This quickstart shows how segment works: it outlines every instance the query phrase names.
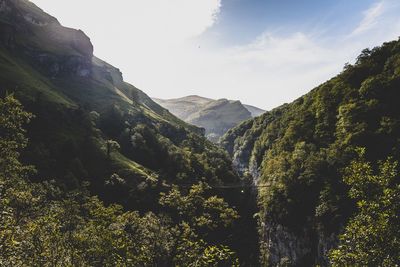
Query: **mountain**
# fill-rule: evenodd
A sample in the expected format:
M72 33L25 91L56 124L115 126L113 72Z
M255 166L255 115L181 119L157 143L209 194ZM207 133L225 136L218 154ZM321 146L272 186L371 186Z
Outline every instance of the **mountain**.
M222 135L229 129L243 121L260 115L266 111L249 105L244 105L239 101L235 101L224 99L215 100L194 95L185 97L165 100L163 99L153 98L153 100L187 123L192 124L205 129L207 138L212 141L217 142Z
M125 82L119 69L93 55L93 44L83 31L63 27L58 21L27 0L0 0L0 96L13 96L21 102L26 110L35 116L27 126L28 147L20 153L23 164L35 165L37 172L31 176L29 182L40 183L54 182L62 193L61 199L75 190L89 190L90 194L97 197L107 205L117 203L128 211L137 211L143 214L150 212L157 214L164 213L157 219L175 223L169 230L170 237L178 233L171 231L183 225L187 231L191 224L181 220L177 214L161 205L160 195L172 191L183 195L188 194L191 186L201 186L196 192L206 190L210 195L223 200L219 205L235 206L243 219L229 226L190 234L205 244L220 244L232 248L243 261L250 260L255 251L249 232L242 231L252 225L250 213L251 200L249 194L241 194L239 189L226 190L214 189L226 184L239 184L243 182L231 165L231 161L227 153L204 138L204 130L184 122L156 103L141 90ZM167 256L171 262L177 260L172 248ZM173 205L165 199L164 204ZM177 265L188 265L189 261ZM154 255L162 262L160 255ZM247 243L247 248L240 248ZM207 225L203 218L203 226Z
M391 178L384 178L393 182L372 182L382 178L368 178L375 170L387 168L378 163L390 156L390 160L400 161L400 110L398 106L400 95L400 40L386 43L381 47L364 50L354 65L347 64L342 73L319 86L290 104L286 104L270 111L254 119L246 121L231 130L222 138L221 143L232 155L235 167L244 174L250 174L258 186L259 212L262 264L269 266L329 266L328 254L331 249L338 248L330 258L336 262L335 266L362 265L381 266L388 262L398 262L398 248L390 240L397 239L399 226L397 216L391 217L391 208L386 204L376 204L380 198L372 197L381 194L383 201L389 201L384 192L393 192L389 188L398 186L399 178L395 169ZM352 163L361 147L365 149L365 161ZM387 236L386 241L379 247L381 236ZM346 234L339 236L346 225ZM354 175L347 178L350 170ZM372 167L365 162L372 162ZM388 218L383 221L379 218Z
M142 179L154 176L163 176L162 168L150 160L152 149L160 149L164 146L179 149L179 145L189 136L201 137L196 135L203 133L200 129L183 122L151 100L145 93L123 81L122 74L118 69L93 56L93 47L89 39L83 32L61 26L57 20L43 12L29 1L2 1L1 10L1 20L2 44L0 48L0 63L1 73L0 80L2 93L14 93L38 118L31 123L32 144L29 150L43 176L70 177L77 176L69 168L70 160L80 159L83 147L96 139L97 153L101 153L101 148L105 146L105 141L109 139L115 140L122 144L121 153L115 154L115 163L128 168L133 176ZM152 148L148 148L148 160L145 153L140 159L135 156L143 147L134 148L129 136L136 128L141 130L143 139L146 139L145 132L151 138L156 138ZM61 155L60 150L65 146L69 153L68 157ZM91 176L91 171L84 168L78 172ZM64 167L55 166L63 156ZM159 137L165 138L164 144L158 142ZM42 167L41 162L46 162Z
M199 110L204 106L215 100L194 95L175 99L170 99L166 100L157 98L152 98L155 102L159 104L168 110L176 116L182 119L182 120L186 120L190 115L195 113Z
M265 110L259 108L254 106L249 105L245 105L244 103L244 107L250 112L252 117L257 117L263 114L264 112L265 114Z
M81 31L64 27L55 19L27 0L0 0L0 265L10 266L326 266L398 266L400 255L400 170L400 110L398 106L400 95L400 40L386 43L377 48L364 50L353 65L347 64L341 73L290 104L283 105L254 118L249 118L254 110L249 110L238 101L216 100L192 96L180 100L179 111L187 121L206 125L213 132L228 128L228 123L243 117L248 118L226 132L217 146L204 137L204 129L183 121L155 102L142 91L125 82L119 69L93 55L93 46L88 36Z

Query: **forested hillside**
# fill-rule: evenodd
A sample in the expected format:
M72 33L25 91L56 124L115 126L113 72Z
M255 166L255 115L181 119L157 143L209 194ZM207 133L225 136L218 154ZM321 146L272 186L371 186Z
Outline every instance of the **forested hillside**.
M187 265L203 261L236 263L237 257L244 263L251 264L256 257L252 214L254 207L248 192L241 194L239 188L230 190L218 189L227 184L242 184L241 180L232 167L228 154L205 139L203 130L182 121L154 102L143 92L124 81L119 70L94 56L90 39L81 31L63 27L58 21L27 0L0 0L0 49L1 141L1 210L5 212L0 230L0 265L57 266L113 266L120 261L123 266L154 266ZM37 172L25 173L24 166L32 165Z
M0 266L331 266L400 266L400 107L400 40L389 42L371 50L365 49L353 64L346 64L342 72L292 103L283 105L256 118L247 120L226 133L218 146L205 139L205 130L180 120L137 88L125 82L119 69L94 56L94 48L88 36L80 30L67 28L28 0L0 0ZM191 116L191 122L200 124L206 118L207 126L221 134L241 120L250 118L251 114L240 102L222 100L206 105L203 113ZM226 115L237 114L232 121L215 115L216 108Z
M83 181L72 190L63 190L54 179L37 184L28 180L35 171L34 166L23 165L19 160L20 152L28 143L23 126L32 119L33 115L24 111L20 103L11 96L0 99L0 222L0 266L165 266L194 264L198 266L223 265L238 266L239 262L236 253L224 244L211 245L210 240L218 241L218 237L208 235L219 233L233 224L239 216L223 199L211 194L209 186L202 182L192 186L187 194L182 194L177 186L172 187L170 192L160 194L159 203L167 212L157 215L149 210L142 216L136 211L124 211L123 207L115 204L105 206L96 196L89 196L88 183ZM126 181L114 173L106 183L111 187L122 187Z
M290 104L286 104L230 130L223 138L222 143L233 157L235 165L244 173L251 174L258 187L259 216L262 259L263 264L310 266L316 264L327 265L329 250L337 248L331 255L331 260L338 266L395 266L399 264L399 204L399 176L395 161L400 159L400 110L398 102L400 98L400 41L393 41L371 50L364 50L354 65L346 64L343 72ZM338 236L347 224L346 230L339 240ZM386 165L378 162L390 158ZM359 153L361 158L351 163Z

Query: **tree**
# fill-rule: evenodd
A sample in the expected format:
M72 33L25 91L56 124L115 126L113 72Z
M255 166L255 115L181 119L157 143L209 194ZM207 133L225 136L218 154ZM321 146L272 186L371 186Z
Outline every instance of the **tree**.
M174 227L176 235L176 243L173 254L174 266L238 266L238 260L235 253L229 247L221 245L210 245L205 239L212 230L220 230L231 225L239 216L237 212L232 208L221 198L214 196L207 196L207 192L211 188L205 183L200 183L191 187L186 195L182 194L177 186L173 187L168 194L161 193L160 204L173 210L176 214L180 223Z
M25 135L25 131L22 126L30 121L33 116L29 113L24 111L21 104L11 95L7 95L4 99L0 99L0 174L2 178L8 178L24 174L28 171L29 168L22 165L19 160L20 150L26 147L28 141Z
M111 153L113 150L117 150L120 149L120 145L116 141L112 140L107 140L106 143L107 158L110 159Z
M221 227L227 227L240 217L237 212L226 203L223 199L216 196L211 196L207 197L206 192L211 188L205 183L200 182L199 184L191 186L190 190L186 195L182 195L177 186L173 187L168 194L161 193L160 204L165 207L171 208L177 212L180 221L188 222L191 226L198 229L203 228L211 230Z
M111 175L110 178L105 181L105 185L113 186L120 185L125 185L126 183L126 181L117 174L115 173Z
M31 119L32 115L24 111L21 104L10 95L0 101L0 266L168 266L172 265L187 266L237 266L237 257L227 246L207 244L186 222L174 223L169 216L159 215L149 212L142 216L137 212L131 211L124 212L121 206L115 204L105 205L97 196L90 196L86 182L73 191L64 191L51 182L34 183L27 179L32 167L24 166L19 160L20 150L25 147L28 141L22 126ZM202 196L205 185L193 186L188 197L173 193L165 202L173 206L184 201L182 212L187 215L191 206L195 209L196 219L192 224L210 222L216 216L224 224L229 223L238 214L221 199L214 197L206 198ZM118 174L113 174L107 182L112 186L126 183ZM119 145L114 140L107 141L108 153ZM199 213L203 208L206 212L203 217Z
M358 211L348 224L344 232L340 237L340 243L337 249L331 251L330 256L333 266L398 266L400 262L400 176L398 162L390 158L384 161L378 162L378 169L376 172L371 164L365 160L365 149L358 149L359 158L351 163L345 172L344 182L350 186L349 196L357 201Z
M33 171L33 167L25 166L19 161L20 150L26 147L28 139L25 136L25 131L22 126L32 118L31 114L23 110L21 105L12 95L8 95L4 99L0 99L0 216L0 255L12 258L19 243L15 238L19 229L14 228L15 224L23 219L23 212L26 211L35 200L31 191L19 177L26 177L29 172ZM0 256L0 264L3 263Z

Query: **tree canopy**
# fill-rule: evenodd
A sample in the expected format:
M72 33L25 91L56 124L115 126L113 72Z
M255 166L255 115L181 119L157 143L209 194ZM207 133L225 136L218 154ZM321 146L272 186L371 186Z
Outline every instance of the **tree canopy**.
M34 168L24 165L20 160L19 153L28 143L23 126L32 118L31 114L24 111L21 105L12 95L0 99L0 251L0 265L5 266L174 266L238 266L237 255L225 244L211 243L205 239L205 234L200 231L200 226L225 226L233 222L237 217L237 213L223 200L217 197L204 197L206 184L192 186L188 196L183 196L176 186L167 194L161 195L160 202L182 213L181 219L177 222L169 213L157 214L150 212L144 214L134 211L125 211L123 207L115 204L105 205L98 197L90 195L87 182L82 183L80 187L73 190L64 190L57 186L54 181L36 183L29 181L29 174ZM209 212L207 217L191 220L187 212L205 209ZM120 181L118 174L113 174L110 179L111 185Z

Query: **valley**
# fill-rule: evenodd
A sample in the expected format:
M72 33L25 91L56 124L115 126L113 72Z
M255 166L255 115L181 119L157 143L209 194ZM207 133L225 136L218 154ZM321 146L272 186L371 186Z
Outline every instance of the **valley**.
M340 73L294 101L268 111L227 99L216 100L195 95L169 100L149 97L145 92L126 82L120 69L95 56L92 41L83 31L65 27L59 21L28 0L0 0L0 266L306 266L396 266L400 264L400 186L400 110L397 105L400 94L400 39L387 42L376 48L363 50L354 64L346 64Z

